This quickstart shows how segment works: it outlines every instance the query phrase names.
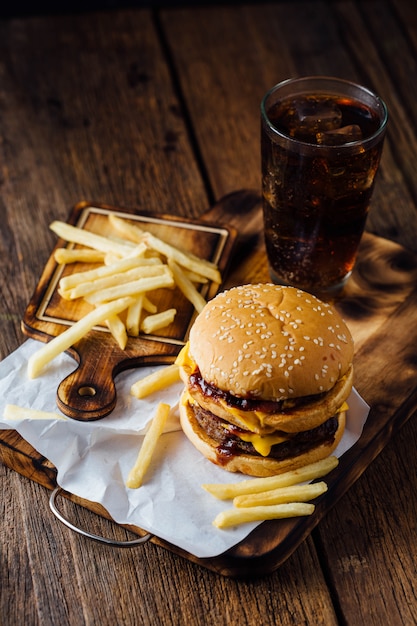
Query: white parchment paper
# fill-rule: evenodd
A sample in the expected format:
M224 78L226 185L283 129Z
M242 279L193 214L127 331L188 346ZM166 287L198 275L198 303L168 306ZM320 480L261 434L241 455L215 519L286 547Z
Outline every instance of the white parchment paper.
M30 339L0 363L0 429L14 429L40 453L52 462L58 470L57 483L68 492L91 501L101 503L117 523L135 525L183 549L199 558L212 557L222 553L245 538L257 524L247 524L221 531L211 524L217 513L232 506L230 502L218 501L201 488L202 483L221 482L233 482L246 478L225 471L206 460L188 441L181 431L178 418L178 402L183 385L179 383L141 401L130 395L130 387L135 381L156 370L156 367L138 368L121 373L116 380L118 398L116 408L108 417L95 422L80 422L66 418L41 420L24 418L16 421L5 421L4 408L8 403L59 414L55 401L57 387L63 378L75 369L77 363L65 353L53 361L42 376L32 380L28 378L26 369L28 357L40 347L39 342ZM127 476L136 459L144 434L157 406L162 401L172 405L171 414L143 486L135 490L124 487ZM370 409L354 389L348 401L349 407L345 434L335 453L339 457L356 442L360 435Z

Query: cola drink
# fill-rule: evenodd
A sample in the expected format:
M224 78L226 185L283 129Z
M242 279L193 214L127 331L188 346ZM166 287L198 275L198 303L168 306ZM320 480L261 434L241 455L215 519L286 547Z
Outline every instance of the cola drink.
M309 78L289 81L277 86L266 95L262 103L262 118L261 141L264 232L271 277L276 283L293 285L318 294L337 291L342 288L352 271L365 225L381 155L387 119L386 107L380 98L360 86L335 79Z

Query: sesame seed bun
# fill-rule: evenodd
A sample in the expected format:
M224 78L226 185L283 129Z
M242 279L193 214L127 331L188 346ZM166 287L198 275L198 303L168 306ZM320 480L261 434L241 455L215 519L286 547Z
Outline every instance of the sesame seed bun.
M271 284L256 284L237 287L220 293L204 307L192 326L188 342L178 359L185 389L180 406L181 423L186 436L208 459L230 471L238 471L255 476L272 475L326 457L335 450L344 432L346 404L353 382L353 341L348 328L334 307L299 289Z
M349 369L353 358L353 342L350 332L338 312L330 305L305 292L295 288L268 284L237 286L219 294L208 303L190 330L190 355L197 364L204 379L219 388L238 396L249 396L275 401L289 398L319 394L330 390Z

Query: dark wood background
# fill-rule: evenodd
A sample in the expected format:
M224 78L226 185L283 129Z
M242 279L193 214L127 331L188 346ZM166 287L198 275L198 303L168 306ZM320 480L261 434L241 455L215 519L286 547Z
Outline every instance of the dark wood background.
M55 240L47 225L54 219L66 219L73 204L84 199L142 210L197 217L222 196L243 188L259 189L259 101L269 86L293 74L334 74L366 84L384 96L390 111L389 130L368 226L369 230L417 252L417 108L417 5L406 0L289 1L205 6L107 8L90 5L88 11L27 10L23 5L14 11L4 8L0 26L0 180L1 323L0 354L2 359L23 342L20 321ZM48 490L1 465L0 532L0 621L6 624L279 624L417 624L416 572L417 554L415 545L417 485L415 451L417 447L415 330L415 292L394 327L381 329L379 340L377 375L366 382L378 400L378 387L391 389L390 406L381 401L378 411L401 411L409 418L404 428L390 434L390 443L311 535L276 573L255 581L226 579L150 543L136 550L113 550L79 538L60 525L48 510ZM126 534L82 508L64 502L66 514L99 534ZM396 407L396 379L407 385L408 399ZM396 350L396 338L409 342L408 349Z

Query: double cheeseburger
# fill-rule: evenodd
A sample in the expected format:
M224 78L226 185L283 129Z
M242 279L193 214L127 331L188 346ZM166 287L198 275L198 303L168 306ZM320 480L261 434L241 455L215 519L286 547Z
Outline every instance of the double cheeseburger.
M198 450L211 461L229 471L255 476L268 476L291 470L327 457L337 446L344 432L348 396L352 387L353 340L345 323L333 307L296 288L266 284L240 286L220 293L206 305L193 324L188 341L177 359L185 386L180 403L180 417L183 431Z

